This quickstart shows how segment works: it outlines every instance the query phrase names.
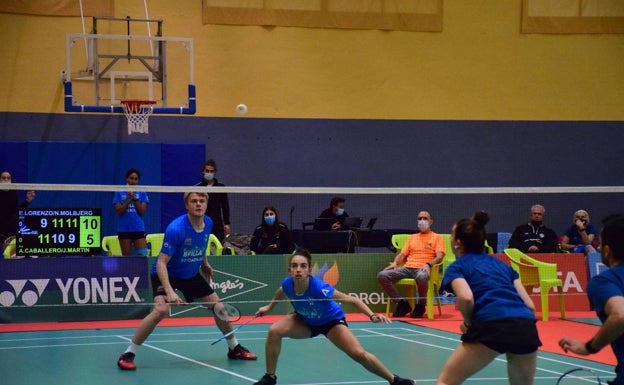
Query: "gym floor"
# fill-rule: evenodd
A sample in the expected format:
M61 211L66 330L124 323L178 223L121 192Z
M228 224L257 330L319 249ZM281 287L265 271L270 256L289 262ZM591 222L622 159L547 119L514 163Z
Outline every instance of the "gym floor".
M43 383L60 383L69 385L182 384L252 384L264 374L264 343L268 326L277 316L266 316L247 325L237 332L238 341L259 355L258 361L233 361L226 358L226 342L210 345L220 334L210 318L166 319L136 353L137 371L120 371L115 362L128 344L139 320L71 323L17 324L0 324L0 364L3 385L27 385ZM405 318L387 325L368 323L361 315L348 315L350 327L366 349L377 356L392 371L404 377L414 378L420 384L434 384L438 374L450 353L458 345L460 316L450 306L446 306L443 315L433 320L413 320ZM284 340L278 367L278 385L308 385L385 384L384 380L368 372L336 348L323 335L309 340ZM590 312L568 315L568 320L561 320L556 317L547 322L538 321L540 336L544 344L539 354L535 385L555 384L560 374L577 367L591 367L604 379L612 379L615 360L609 348L585 359L566 354L557 349L556 342L564 333L588 339L598 328L595 316ZM501 356L466 382L475 384L507 384L505 357Z

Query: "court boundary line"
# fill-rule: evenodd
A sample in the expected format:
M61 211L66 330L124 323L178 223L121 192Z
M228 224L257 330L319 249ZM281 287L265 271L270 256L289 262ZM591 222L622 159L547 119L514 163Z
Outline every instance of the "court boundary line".
M401 341L414 343L440 349L453 351L455 348L450 348L420 341L411 340L405 337L400 337L395 335L383 333L375 330L362 328L361 330L380 336L388 338L401 340ZM553 358L541 357L539 353L544 353L558 355L566 357L569 356L559 353L555 353L546 351L538 350L538 360L544 360L559 363L557 364L570 365L572 369L574 367L579 367L579 365L562 360L557 360ZM606 375L612 375L613 373L600 368L593 367L587 364L583 366ZM541 368L538 365L535 369L540 371L558 376L563 374L553 370ZM454 340L451 338L430 333L419 333L420 334L425 335L440 339ZM582 357L570 356L588 363L593 363L610 366L608 364L602 363L586 359ZM507 363L504 353L493 359L496 361ZM400 330L409 331L414 331L404 328L399 328ZM412 324L412 326L417 326L427 328L426 326ZM457 343L462 342L458 337L456 340ZM445 332L444 330L432 329L441 332Z
M225 369L199 361L165 349L159 348L150 344L144 343L140 346L149 348L172 356L186 361L224 373L252 382L256 382L258 379L253 379ZM131 338L129 338L122 336L116 335L115 337L126 341L131 343Z

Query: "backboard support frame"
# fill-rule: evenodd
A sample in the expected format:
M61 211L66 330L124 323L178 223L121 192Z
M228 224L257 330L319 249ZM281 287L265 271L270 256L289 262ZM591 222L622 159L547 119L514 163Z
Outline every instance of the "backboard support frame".
M162 29L160 20L104 18L108 20L123 21L128 23L131 21L158 22L158 36L150 36L132 34L128 26L128 34L70 33L66 35L66 68L61 73L64 86L64 110L70 112L123 113L123 108L120 104L120 99L129 99L125 96L118 97L114 89L121 83L146 83L148 91L138 98L154 100L153 88L155 83L160 85L158 99L161 105L152 107L154 114L196 114L196 93L194 81L194 47L192 38L172 37L160 36ZM184 75L188 74L188 81L186 97L178 91L180 97L175 101L181 105L168 106L167 80L167 44L175 44L181 46L180 50L188 57L188 67L184 69ZM84 103L74 95L74 82L93 82L93 104ZM83 64L72 63L72 48L82 41L85 43L86 58L83 69L75 70ZM127 52L107 52L99 46L110 47L116 44L127 48ZM131 52L140 44L148 44L151 49L146 52ZM110 84L112 90L106 92L111 96L107 99L102 86ZM94 17L94 32L96 29L96 21ZM125 65L131 68L116 68ZM124 40L127 44L123 45Z

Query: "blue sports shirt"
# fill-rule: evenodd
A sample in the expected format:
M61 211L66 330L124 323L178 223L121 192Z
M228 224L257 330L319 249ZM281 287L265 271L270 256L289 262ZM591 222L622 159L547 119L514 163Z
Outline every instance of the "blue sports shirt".
M564 231L564 235L569 237L569 243L575 245L580 245L584 243L576 225L574 224L568 226ZM597 228L591 223L586 225L586 231L587 235L594 234L595 238L594 239L596 243L599 237L599 232Z
M334 320L339 320L345 317L345 313L338 303L331 299L335 290L334 288L325 282L315 277L309 276L309 288L301 295L296 294L294 288L294 281L293 277L289 276L282 281L282 290L289 299L297 314L299 314L306 324L313 326L320 326Z
M136 207L134 202L131 202L127 207L126 211L119 217L118 232L126 232L145 231L145 225L143 219L137 212ZM113 204L123 204L129 197L127 191L118 191L114 193ZM141 203L150 203L146 192L135 191L135 195Z
M445 270L443 281L443 287L450 287L451 282L458 278L465 278L473 293L475 304L471 320L494 320L510 318L518 318L535 319L534 314L524 302L518 293L513 283L519 276L512 268L501 261L484 253L478 254L466 254L460 257Z
M606 318L605 307L607 302L611 297L618 296L624 296L624 265L617 265L609 269L592 278L589 283L587 289L589 300L601 322L605 322ZM616 371L616 378L613 384L618 385L624 384L624 335L622 335L615 340L610 344L617 360Z
M166 266L170 277L185 279L193 278L198 272L205 256L209 238L213 225L212 221L209 217L204 215L204 221L205 225L203 231L197 232L192 226L186 213L170 222L164 234L164 238L161 253L168 254L171 258ZM156 274L156 266L157 260L152 265L152 274Z

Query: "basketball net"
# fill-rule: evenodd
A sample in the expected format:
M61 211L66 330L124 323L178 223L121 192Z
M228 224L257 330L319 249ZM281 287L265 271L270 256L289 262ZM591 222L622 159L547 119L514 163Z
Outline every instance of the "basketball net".
M121 102L124 113L128 121L128 134L137 133L149 134L149 127L148 120L153 111L153 107L149 105L157 103L155 101L145 100L122 100Z

